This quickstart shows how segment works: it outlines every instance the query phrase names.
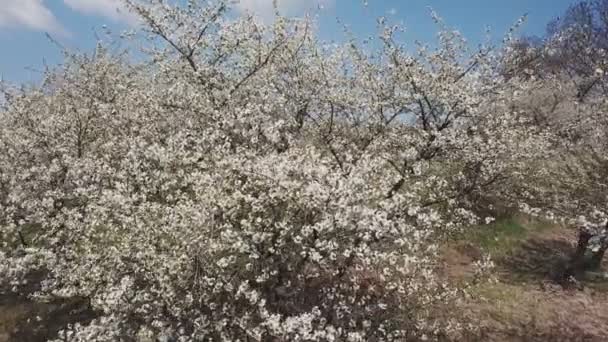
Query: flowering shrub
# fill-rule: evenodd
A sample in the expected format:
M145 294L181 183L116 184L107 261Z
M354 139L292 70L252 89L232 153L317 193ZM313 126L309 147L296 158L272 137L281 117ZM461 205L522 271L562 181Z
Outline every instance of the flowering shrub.
M456 317L436 319L433 310L458 298L458 291L442 283L435 274L437 244L446 233L480 222L489 210L482 199L504 194L510 177L536 157L547 138L510 106L512 97L526 88L520 81L499 76L500 53L486 49L471 53L458 33L450 30L434 15L441 30L437 49L421 46L413 55L396 41L401 28L379 21L382 50L373 52L357 41L331 48L315 41L311 22L278 17L272 26L259 25L253 17L229 18L229 3L220 1L173 6L161 0L128 2L144 23L142 46L150 58L139 65L108 51L100 44L92 55L67 55L63 68L49 71L41 87L19 91L6 89L6 108L0 114L0 219L2 245L0 283L5 290L20 291L32 273L42 274L35 298L84 296L100 316L88 324L66 327L58 338L73 341L106 341L144 339L243 341L382 341L440 337L458 333Z

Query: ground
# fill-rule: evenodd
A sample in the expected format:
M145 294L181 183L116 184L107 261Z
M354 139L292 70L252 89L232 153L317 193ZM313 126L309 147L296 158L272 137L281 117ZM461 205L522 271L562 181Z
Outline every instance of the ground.
M44 342L50 337L56 336L57 331L67 324L89 320L93 317L93 313L87 309L86 301L80 300L76 300L48 303L36 303L20 296L10 295L0 296L0 342Z
M463 282L473 278L475 268L473 263L487 253L491 254L494 262L493 281L483 281L471 287L470 292L476 295L459 308L463 313L480 331L476 341L560 341L568 342L583 341L608 341L608 282L600 277L601 273L588 274L576 286L564 288L555 282L569 255L573 252L576 232L570 228L519 217L514 219L504 220L490 226L480 227L472 234L467 234L467 240L456 238L443 252L443 272L451 282ZM603 269L608 269L608 264L604 261Z
M608 282L600 277L601 273L590 274L576 286L565 289L553 281L573 249L575 240L575 233L572 229L529 219L517 217L469 231L466 236L455 236L442 250L442 275L451 283L471 282L476 276L474 263L488 253L492 255L495 265L490 281L483 279L472 285L468 291L474 296L458 304L459 314L478 330L464 339L471 342L478 341L562 341L566 342L587 341L608 341ZM83 301L76 300L58 303L37 304L18 296L0 296L0 342L17 341L43 341L60 327L67 323L89 319L92 315ZM608 263L602 266L608 270Z

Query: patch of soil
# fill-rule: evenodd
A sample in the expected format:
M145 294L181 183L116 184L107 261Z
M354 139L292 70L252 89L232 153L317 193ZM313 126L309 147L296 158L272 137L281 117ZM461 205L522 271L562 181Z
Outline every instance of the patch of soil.
M441 254L441 260L439 273L447 279L453 282L457 282L464 281L473 277L475 273L474 263L482 259L483 255L482 251L477 247L469 243L462 242L443 248Z
M599 342L608 340L608 299L605 294L596 294L585 292L548 291L529 287L520 287L505 291L515 291L517 294L503 298L492 298L472 304L467 309L473 322L477 323L481 331L479 341L556 341L573 342L580 341Z

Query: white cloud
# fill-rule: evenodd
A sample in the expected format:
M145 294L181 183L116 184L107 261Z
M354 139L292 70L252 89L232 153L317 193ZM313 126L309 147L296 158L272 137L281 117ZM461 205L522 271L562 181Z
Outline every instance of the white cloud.
M122 0L63 0L66 6L67 6L78 12L90 15L98 15L106 17L116 21L126 21L132 23L136 21L136 16L128 11Z
M33 30L44 31L57 34L66 35L67 31L62 26L52 12L44 5L43 0L0 0L0 27L6 27L25 28Z
M333 0L277 0L278 8L281 14L290 15L299 14L306 10L315 9L318 7L324 7L333 4ZM259 16L262 18L267 19L272 18L274 14L273 0L241 0L235 7L242 12L250 12Z

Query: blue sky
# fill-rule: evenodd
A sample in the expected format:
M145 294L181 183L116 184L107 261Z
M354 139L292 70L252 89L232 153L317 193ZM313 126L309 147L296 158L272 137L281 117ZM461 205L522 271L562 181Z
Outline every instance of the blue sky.
M542 34L548 21L562 13L574 0L369 0L368 6L363 6L363 0L279 0L281 10L290 15L301 15L308 8L317 8L320 3L322 8L319 12L320 37L325 40L340 40L344 38L341 27L337 22L337 17L360 37L372 34L375 29L375 18L384 15L396 22L402 22L407 28L406 40L433 41L436 31L429 14L428 6L436 10L450 26L460 30L475 45L483 39L486 26L490 26L494 37L499 38L521 15L528 13L529 19L521 33L526 34ZM41 77L39 71L45 63L54 64L61 61L59 49L45 37L46 31L64 46L87 51L95 45L95 31L101 32L103 24L117 32L132 25L134 21L127 13L115 11L121 0L0 0L0 76L11 82L35 82ZM237 11L252 11L265 18L269 18L272 11L272 0L241 0Z

